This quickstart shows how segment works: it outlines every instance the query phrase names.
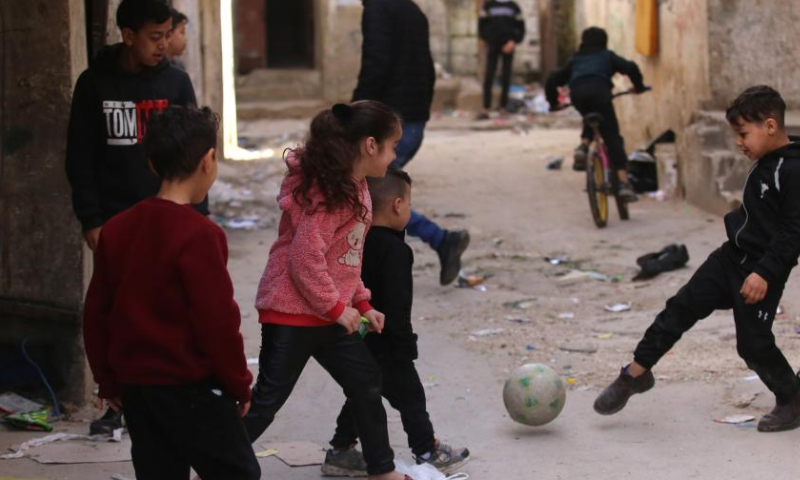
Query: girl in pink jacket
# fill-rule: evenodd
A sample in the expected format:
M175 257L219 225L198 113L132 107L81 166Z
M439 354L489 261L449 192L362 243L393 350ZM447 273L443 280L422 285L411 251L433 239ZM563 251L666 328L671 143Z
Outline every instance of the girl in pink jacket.
M390 108L376 101L359 101L349 105L339 104L319 113L312 121L309 136L304 146L286 154L288 170L277 200L282 213L277 239L270 250L268 262L259 285L256 303L262 328L262 342L257 381L253 389L252 406L244 421L250 440L255 441L272 422L276 413L287 399L307 362L312 357L327 370L357 406L354 410L370 479L402 480L403 476L394 471L393 452L389 444L385 412L381 398L380 371L357 332L362 316L368 320L370 329L381 332L385 317L369 305L370 294L361 281L362 246L371 221L371 204L365 176L382 177L395 157L395 148L402 134L399 118Z

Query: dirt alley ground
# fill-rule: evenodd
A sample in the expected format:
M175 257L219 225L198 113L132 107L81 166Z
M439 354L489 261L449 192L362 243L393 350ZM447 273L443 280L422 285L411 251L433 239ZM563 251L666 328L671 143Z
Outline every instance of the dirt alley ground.
M741 412L759 417L772 407L773 399L737 356L731 312L718 312L698 324L656 367L657 387L646 395L634 397L624 412L608 418L596 415L590 407L598 391L614 377L655 315L713 249L724 240L723 220L676 200L661 202L646 198L631 207L631 221L622 223L613 211L608 228L599 230L593 225L583 189L584 177L571 171L569 156L579 134L575 128L475 129L456 119L441 119L430 123L422 150L407 168L414 180L412 204L448 228L469 228L473 239L464 257L464 267L488 276L485 290L438 286L438 262L434 253L418 240L409 240L416 254L413 320L420 337L419 369L426 386L429 408L438 435L447 443L469 446L473 460L464 469L473 479L706 479L797 478L800 462L797 452L800 431L777 434L757 434L753 423L738 426L715 423L714 419ZM230 266L242 312L247 357L258 356L260 339L256 313L252 307L257 284L276 233L277 213L274 199L283 169L278 160L223 165L217 192L225 202L217 207L222 223L235 226L254 224L257 229L229 229ZM274 424L257 443L306 439L324 446L331 435L343 396L338 386L312 360ZM559 418L544 427L531 428L510 421L502 404L502 384L508 372L527 362L547 363L570 382L566 406ZM47 467L26 459L0 462L2 474L30 478L108 479L115 472L134 477L130 463ZM800 367L800 300L796 273L787 287L774 331L780 346L793 366ZM638 255L659 250L670 243L686 243L691 257L688 267L644 282L633 282ZM318 466L290 468L276 458L262 458L263 479L302 480L320 478ZM411 460L397 412L387 408L393 445L400 459ZM610 280L587 280L563 286L558 279L572 268L606 274ZM0 431L0 446L8 447L35 435ZM555 156L567 156L563 171L548 171L544 165ZM631 301L631 312L608 313L603 306ZM569 256L571 263L551 266L544 257ZM60 424L58 430L85 431L86 423ZM563 349L591 350L596 353L573 353ZM485 329L497 329L493 335L481 336Z

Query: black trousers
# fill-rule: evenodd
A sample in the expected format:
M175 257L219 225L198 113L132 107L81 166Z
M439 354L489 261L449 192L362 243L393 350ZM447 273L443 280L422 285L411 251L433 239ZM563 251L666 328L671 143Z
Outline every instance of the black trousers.
M343 389L346 397L353 403L353 415L362 439L364 457L369 475L380 475L394 470L394 455L389 443L386 414L382 403L380 369L358 334L347 335L345 330L339 325L320 327L299 327L265 324L262 327L262 342L259 360L259 373L254 387L251 408L243 420L250 440L254 442L274 420L275 415L288 398L307 362L312 356L324 368ZM317 408L325 408L324 404Z
M434 431L426 407L425 391L413 361L387 361L381 363L383 396L388 400L391 406L400 412L402 424L408 439L408 444L414 455L418 456L433 450L435 445ZM358 441L359 431L354 417L355 407L352 401L348 399L342 408L337 420L336 432L330 443L334 448L347 448Z
M717 309L732 309L736 328L737 349L740 356L776 396L779 402L785 402L797 393L800 388L797 377L775 342L772 327L784 286L780 284L769 285L766 296L759 304L747 305L739 292L746 278L751 272L742 262L744 255L728 242L723 247L713 252L675 296L668 300L665 308L656 318L635 350L634 357L636 362L649 369L699 320L705 318Z
M603 117L603 121L600 126L600 132L606 145L612 166L616 169L627 170L627 155L625 151L624 140L620 133L619 125L613 103L611 91L605 82L584 81L575 85L570 90L570 98L574 106L584 117L590 113L600 113ZM581 137L587 140L593 140L593 130L585 124Z
M498 45L489 45L487 50L485 78L483 88L483 104L485 109L491 108L492 98L492 89L496 74L498 60L502 58L501 82L502 86L500 105L503 109L507 107L508 101L511 78L513 62L513 53L507 54L502 52L503 43Z
M247 480L260 478L261 471L239 414L236 401L222 390L213 381L181 386L133 386L126 388L123 398L127 426L132 442L132 459L137 480L161 479L166 480L190 479L190 466L203 480L226 479Z

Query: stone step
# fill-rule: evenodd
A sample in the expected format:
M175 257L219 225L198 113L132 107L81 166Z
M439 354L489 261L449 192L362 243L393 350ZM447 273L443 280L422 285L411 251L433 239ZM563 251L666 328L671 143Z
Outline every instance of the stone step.
M330 107L330 103L320 99L288 99L290 100L245 102L240 102L237 107L238 120L249 121L269 119L303 119L312 117L322 110Z
M246 75L238 76L236 83L237 102L246 102L273 101L296 99L300 100L317 98L321 96L321 74L319 70L303 69L262 69L253 71Z
M237 77L236 84L237 88L241 87L258 86L268 84L289 84L297 82L311 83L317 85L321 85L321 73L319 70L307 69L257 69L245 75L241 75Z

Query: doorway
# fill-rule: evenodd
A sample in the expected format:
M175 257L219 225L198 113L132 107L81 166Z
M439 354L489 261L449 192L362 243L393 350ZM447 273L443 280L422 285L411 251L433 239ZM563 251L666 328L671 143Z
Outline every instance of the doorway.
M266 68L314 68L314 0L266 0L266 52Z

